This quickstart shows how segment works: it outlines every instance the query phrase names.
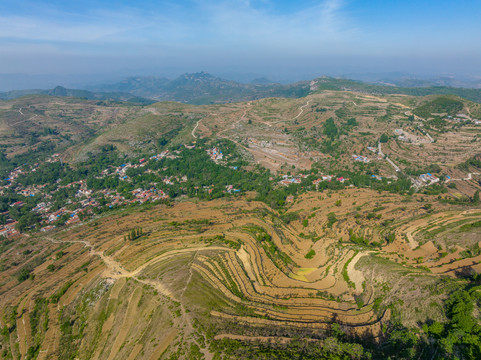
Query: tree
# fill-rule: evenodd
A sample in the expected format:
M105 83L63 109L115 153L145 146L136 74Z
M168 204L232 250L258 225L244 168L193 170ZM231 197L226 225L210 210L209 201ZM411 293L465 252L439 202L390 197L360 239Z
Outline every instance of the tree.
M387 143L389 139L389 136L388 135L384 133L384 134L381 135L380 140L381 143Z
M478 204L480 201L480 191L478 190L476 190L472 198L471 197L471 202L475 204Z

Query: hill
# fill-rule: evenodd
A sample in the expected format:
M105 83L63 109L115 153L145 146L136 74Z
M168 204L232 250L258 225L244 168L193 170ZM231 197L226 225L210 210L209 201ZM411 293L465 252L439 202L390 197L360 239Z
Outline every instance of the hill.
M463 88L448 86L429 86L421 87L393 86L393 84L371 84L347 79L339 78L324 77L313 80L312 91L335 90L343 90L361 92L380 95L397 94L401 94L415 96L438 95L456 95L475 102L481 103L481 89L477 88Z
M312 94L301 98L271 98L201 106L176 102L141 104L45 95L32 95L0 102L0 298L1 358L60 359L141 359L352 358L356 359L417 358L475 358L481 353L480 312L481 146L479 133L481 104L453 95L378 94L365 89L319 89L351 84L338 79L322 78L307 84ZM230 86L205 73L179 77L171 89L190 91L191 98ZM69 93L58 88L56 94Z
M195 104L204 104L221 103L245 101L269 97L299 97L307 95L309 90L308 83L303 82L287 85L273 84L262 79L261 83L244 84L216 77L205 72L185 74L173 80L168 80L164 78L146 77L136 77L126 79L120 83L100 86L93 89L100 91L125 91L143 97L160 101L174 101Z
M125 101L140 104L149 104L155 101L171 101L199 105L228 103L254 100L273 97L292 98L298 98L326 90L352 91L376 95L404 94L414 96L439 95L455 95L471 101L481 103L481 88L464 88L449 86L432 86L432 82L397 82L406 86L402 86L383 82L375 84L341 78L323 77L308 81L302 81L287 85L275 83L266 78L255 79L247 84L223 79L204 72L198 73L184 74L173 80L149 76L127 78L120 82L111 84L102 84L85 90L75 89L69 89L59 86L50 90L18 90L0 93L0 99L8 100L30 94L77 97L93 100L102 100Z
M149 104L153 101L123 92L92 92L87 90L73 89L68 89L61 86L58 86L53 89L47 90L34 89L30 90L16 90L5 92L0 92L0 100L9 100L28 95L44 95L64 97L72 97L81 98L89 100L105 100L129 102L141 104Z

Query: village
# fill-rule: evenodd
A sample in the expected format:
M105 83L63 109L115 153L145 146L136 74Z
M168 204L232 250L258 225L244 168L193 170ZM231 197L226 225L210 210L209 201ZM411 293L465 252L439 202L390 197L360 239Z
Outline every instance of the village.
M187 176L162 176L159 172L155 175L161 175L161 182L152 184L147 188L137 188L129 192L129 196L120 193L116 190L108 189L95 190L88 187L86 180L81 180L62 185L58 184L55 190L46 191L47 184L24 186L16 180L21 176L36 172L44 164L62 162L60 154L53 154L43 162L20 166L12 170L0 185L0 195L4 194L6 190L11 189L18 195L40 199L30 211L41 218L41 226L39 230L43 232L56 228L57 224L70 225L80 222L84 218L93 214L102 206L111 209L131 204L143 204L147 202L153 202L170 198L166 191L166 187L178 183L184 183L188 181ZM149 162L164 159L176 159L183 150L176 150L172 151L166 150L148 158L140 158L137 163L126 162L118 166L109 166L102 170L96 179L103 179L109 177L116 177L121 182L132 182L128 170L146 167ZM0 214L6 218L0 226L0 236L10 238L19 235L18 222L9 217L9 209ZM56 208L51 200L60 189L75 189L75 197L66 201L60 208ZM211 160L218 163L224 158L222 151L216 147L206 150ZM226 185L224 192L229 194L242 192L231 185ZM20 209L25 205L25 201L17 201L9 204L10 208ZM214 184L203 186L202 190L211 194ZM183 145L187 149L194 149L196 145ZM145 169L146 174L155 173L150 169ZM230 166L232 170L237 170L237 166ZM200 190L198 186L194 189ZM61 179L56 182L60 183Z
M150 163L164 159L176 159L182 153L182 149L172 151L166 150L147 158L142 158L133 162L127 162L116 166L110 165L103 169L94 179L100 180L108 178L116 178L120 182L132 183L133 179L128 174L136 174L135 169L140 169L146 174L153 174L157 178L161 180L144 187L139 187L126 193L122 193L114 189L96 189L89 187L85 179L60 185L61 179L58 179L54 191L45 184L24 186L16 180L20 177L38 171L43 163L21 166L13 169L0 185L0 194L4 194L5 190L14 189L15 193L26 198L9 204L10 209L21 210L28 198L36 199L35 206L29 211L40 219L37 229L43 232L51 230L60 225L69 225L77 223L98 212L100 208L112 209L131 204L143 204L147 202L154 202L170 198L167 189L172 185L188 182L187 176L169 176L163 175L161 170L142 169ZM0 227L0 236L12 237L20 234L18 221L11 218L8 210L0 213L4 220ZM412 186L417 189L437 183L440 179L428 173L412 179ZM299 184L310 175L302 174L296 175L281 175L278 184L284 186ZM312 183L317 189L322 182L334 182L344 183L350 179L329 174L321 174ZM210 160L218 164L223 163L225 157L221 149L214 147L206 150ZM60 206L53 201L56 193L63 190L74 191L75 195L70 197ZM355 162L368 163L372 160L365 156L353 154L351 159ZM60 154L53 154L43 162L51 164L61 162ZM209 194L213 192L214 184L199 187L195 186L195 191L201 190ZM233 194L242 192L230 184L225 186L224 193ZM368 147L369 150L377 155L376 160L381 160L382 156L377 153L377 148ZM184 149L194 149L196 145L183 145ZM379 175L371 175L378 180L384 179ZM229 166L232 170L237 170L238 166ZM388 176L395 181L397 176ZM276 179L271 176L271 181ZM27 230L33 227L29 226Z

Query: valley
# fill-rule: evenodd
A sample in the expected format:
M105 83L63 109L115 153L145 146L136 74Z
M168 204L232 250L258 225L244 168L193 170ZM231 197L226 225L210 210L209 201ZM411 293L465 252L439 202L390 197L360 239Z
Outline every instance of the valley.
M264 352L270 358L296 352L314 360L335 352L341 358L385 358L403 352L405 358L437 351L447 357L464 351L479 352L478 341L466 346L468 336L479 336L479 294L481 207L480 104L451 95L419 96L325 89L321 80L311 82L309 95L298 98L267 98L221 104L195 105L170 102L143 104L38 95L0 102L1 196L0 284L1 358L9 359L232 359L253 357L252 351ZM451 308L463 305L469 296L473 308L462 325ZM476 325L464 328L463 336L455 338L456 330L467 323Z

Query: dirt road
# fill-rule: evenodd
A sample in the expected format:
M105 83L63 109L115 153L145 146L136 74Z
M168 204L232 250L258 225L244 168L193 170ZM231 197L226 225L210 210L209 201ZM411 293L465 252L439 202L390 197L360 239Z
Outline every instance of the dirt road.
M386 161L392 165L396 172L399 172L400 170L400 168L390 159L386 156L385 155L382 151L381 144L381 142L379 142L378 145L379 152L377 153L381 156L386 159Z
M307 107L309 104L311 100L308 100L307 103L299 108L300 110L299 114L295 117L292 119L294 120L298 118L303 112L305 107Z
M192 136L195 138L193 139L197 139L197 135L196 137L195 132L197 129L199 124L202 119L198 120L193 130L192 131Z

